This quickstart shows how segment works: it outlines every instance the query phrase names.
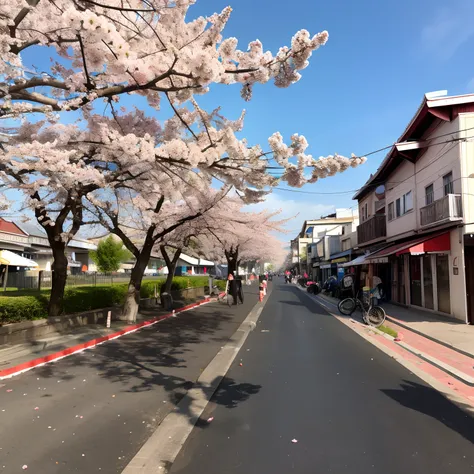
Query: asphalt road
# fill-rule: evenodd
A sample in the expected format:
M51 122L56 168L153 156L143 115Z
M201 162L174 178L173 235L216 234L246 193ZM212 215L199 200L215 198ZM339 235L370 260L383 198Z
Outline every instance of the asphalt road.
M189 437L171 469L172 474L251 474L298 473L365 474L369 473L400 474L412 473L461 474L474 472L474 420L409 371L332 317L319 305L296 288L277 280L256 329L250 335L220 388L202 416L203 421L212 416L212 423L200 422Z
M258 300L257 286L245 287L246 293L245 304L230 308L221 303L212 303L181 314L150 327L61 360L35 369L11 379L0 381L0 473L23 473L22 466L26 465L28 473L51 474L71 472L85 474L99 472L109 474L121 472L166 415L173 410L186 391L199 377L202 371L236 330Z

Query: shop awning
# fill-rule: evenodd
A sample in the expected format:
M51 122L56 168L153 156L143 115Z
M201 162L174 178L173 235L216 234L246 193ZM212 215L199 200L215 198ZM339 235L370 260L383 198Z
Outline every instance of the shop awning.
M31 267L38 267L38 264L32 260L28 259L8 250L0 250L0 264L11 266L24 267L30 268Z
M369 260L372 262L382 258L388 258L388 256L394 255L398 256L407 253L414 255L419 255L431 252L444 252L450 250L450 232L445 232L445 233L426 236L406 242L393 245L370 255Z
M369 263L368 260L368 258L373 254L366 254L368 255L364 255L360 256L353 260L349 262L345 263L340 266L344 267L348 267L362 265Z
M412 244L409 248L399 251L396 255L401 255L407 253L414 255L418 255L426 253L433 253L446 252L450 251L450 234L451 233L447 232L414 245Z
M342 257L350 257L351 253L352 253L352 249L348 249L350 250L343 251L335 254L330 255L330 261L334 263L338 263ZM347 258L343 261L347 261L349 259Z

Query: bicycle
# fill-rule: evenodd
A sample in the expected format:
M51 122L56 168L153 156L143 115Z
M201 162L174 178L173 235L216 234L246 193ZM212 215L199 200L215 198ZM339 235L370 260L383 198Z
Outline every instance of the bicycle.
M338 303L338 309L340 313L347 316L351 316L357 309L361 310L363 322L368 325L375 327L379 327L384 323L386 316L384 309L382 307L373 304L373 297L371 297L370 292L366 290L362 294L362 299L358 296L354 298L345 298Z

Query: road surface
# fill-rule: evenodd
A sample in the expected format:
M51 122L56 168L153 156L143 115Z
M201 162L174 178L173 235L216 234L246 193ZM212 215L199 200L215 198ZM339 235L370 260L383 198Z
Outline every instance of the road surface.
M245 287L246 295L245 304L230 308L221 303L212 303L186 312L150 327L56 362L0 382L0 474L22 473L22 467L27 466L27 472L41 474L74 473L87 474L99 472L106 474L120 473L167 414L173 410L186 391L199 377L202 371L236 330L258 300L258 286Z
M331 316L320 306L295 287L276 279L273 284L273 291L263 311L256 329L250 335L227 375L227 380L220 388L202 416L203 420L214 416L212 423L200 423L192 432L171 469L171 474L265 474L284 473L307 474L365 474L369 473L400 474L410 473L461 474L474 472L474 420L417 377Z

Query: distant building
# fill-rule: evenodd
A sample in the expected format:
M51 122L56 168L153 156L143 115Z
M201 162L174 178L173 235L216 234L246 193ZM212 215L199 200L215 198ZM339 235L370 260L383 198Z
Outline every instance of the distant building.
M302 229L295 239L291 240L291 248L293 263L296 267L299 274L307 273L312 278L319 281L323 281L331 275L337 275L339 262L331 262L332 255L338 255L341 251L341 237L345 225L354 225L358 220L357 210L345 209L337 209L335 213L320 218L315 220L308 220L303 223ZM340 256L340 262L345 262L350 260L353 252L349 251L346 256Z

